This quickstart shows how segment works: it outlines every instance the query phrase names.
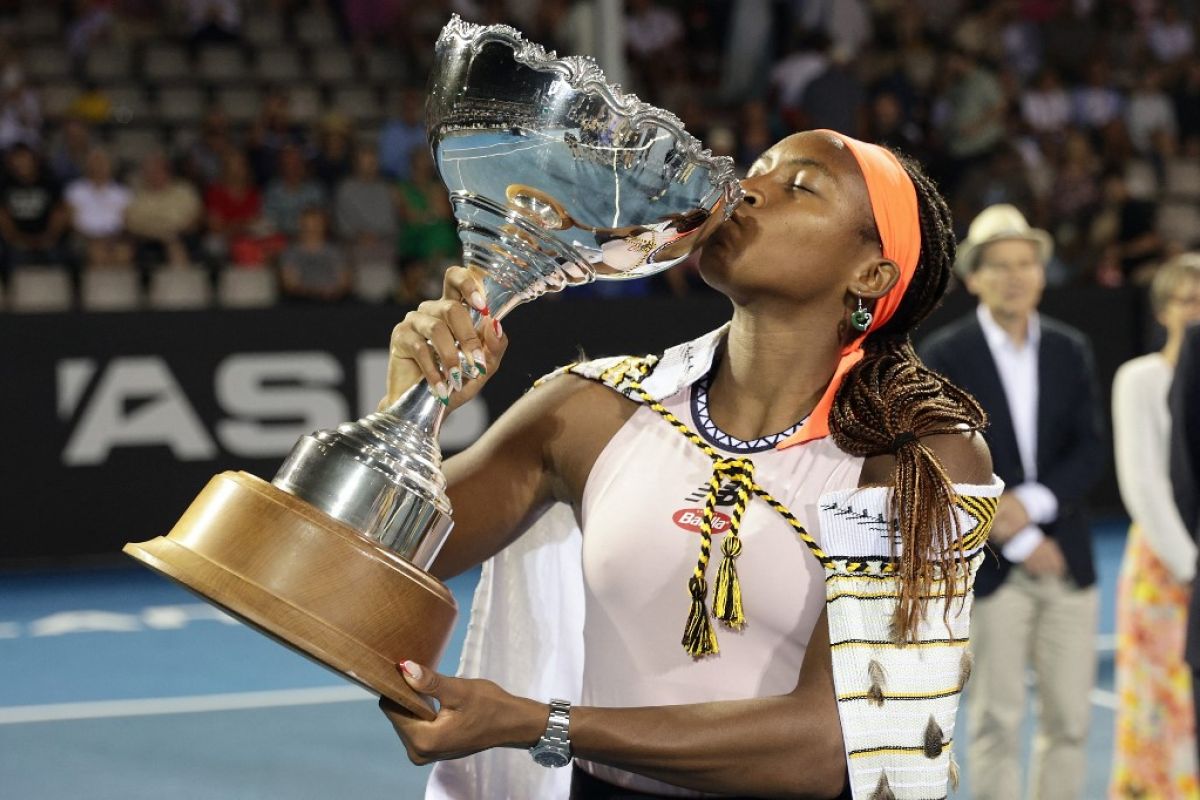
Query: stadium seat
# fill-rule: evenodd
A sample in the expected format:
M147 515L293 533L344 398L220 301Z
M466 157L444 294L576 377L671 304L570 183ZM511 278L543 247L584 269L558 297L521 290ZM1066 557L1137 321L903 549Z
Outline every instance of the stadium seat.
M242 52L235 47L221 46L211 46L205 48L200 52L197 62L197 72L202 79L209 82L226 84L246 80L246 65Z
M259 46L276 44L283 40L283 24L280 16L267 10L263 10L251 14L245 20L242 27L242 34L246 41Z
M296 82L302 79L305 73L300 59L300 55L294 47L274 47L260 50L257 59L256 73L259 81L270 83L287 83Z
M379 119L381 110L378 96L374 89L367 86L347 86L335 90L333 94L332 105L337 111L350 117L357 123L369 121L375 121Z
M110 98L112 121L121 124L140 123L148 121L150 113L150 107L144 91L140 86L132 84L103 87L103 92Z
M318 120L323 112L322 103L319 91L311 86L299 86L289 90L289 108L292 118L299 123L312 123Z
M149 152L162 147L163 143L159 130L155 127L120 127L112 132L111 147L112 156L120 162L126 165L135 165Z
M219 306L230 308L255 308L271 306L276 302L278 294L275 276L271 270L264 268L245 268L227 267L218 274L217 299Z
M69 310L72 304L72 290L70 277L66 269L60 266L49 267L27 267L15 268L10 277L8 307L15 312L56 312Z
M132 63L129 51L123 48L111 47L93 49L86 57L84 69L88 79L100 83L109 83L129 80L132 75Z
M70 76L70 60L64 48L59 45L30 46L24 53L23 62L30 78L36 81L41 82L65 79Z
M404 83L407 76L407 68L402 58L395 51L376 48L370 51L367 57L366 68L368 78L373 82L392 86Z
M237 124L248 123L252 121L259 115L261 108L261 97L259 91L252 86L226 87L218 91L216 97L216 102L224 111L232 123Z
M206 104L204 93L196 87L179 87L167 87L160 90L157 103L158 111L164 122L174 125L196 124L204 114Z
M1193 160L1180 158L1171 162L1169 169L1165 170L1164 193L1168 198L1181 201L1200 202L1200 164Z
M76 83L49 83L43 86L40 91L44 115L51 119L60 119L68 113L81 91Z
M389 263L361 263L355 268L353 290L355 296L367 302L378 303L388 301L393 297L397 284L397 275L393 266Z
M339 38L335 20L329 15L317 10L311 10L295 15L295 29L297 38L301 43L309 45L324 45L335 41Z
M143 74L148 81L159 84L190 80L193 78L190 60L186 51L183 47L166 44L156 44L147 48L143 60Z
M141 306L141 289L138 273L132 268L124 267L86 269L81 277L80 292L81 305L84 310L95 311L124 311L135 310Z
M152 274L149 293L149 306L154 309L165 310L176 310L205 308L211 304L213 292L208 273L199 268L166 268L158 270Z
M355 67L353 57L349 51L338 47L328 47L315 50L313 61L313 73L317 80L323 83L339 83L351 81L355 76Z
M43 39L58 38L62 35L60 18L51 4L24 3L18 26L20 34L20 39L25 41Z
M1157 231L1166 239L1190 248L1200 243L1200 206L1193 202L1183 201L1168 201L1159 204L1156 221Z

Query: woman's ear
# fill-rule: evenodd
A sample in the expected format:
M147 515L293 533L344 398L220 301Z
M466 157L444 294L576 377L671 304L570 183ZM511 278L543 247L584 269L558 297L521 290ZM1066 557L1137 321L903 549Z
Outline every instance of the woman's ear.
M867 299L878 299L892 289L900 278L900 270L897 264L889 259L876 259L865 264L857 270L847 288L848 292L853 295Z

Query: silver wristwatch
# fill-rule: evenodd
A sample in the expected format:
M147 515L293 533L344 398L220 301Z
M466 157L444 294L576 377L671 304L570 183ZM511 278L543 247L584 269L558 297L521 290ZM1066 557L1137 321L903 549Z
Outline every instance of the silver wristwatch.
M550 712L546 729L538 743L529 750L533 760L540 765L548 768L568 766L572 760L569 732L570 716L570 702L563 700L555 699L550 701Z

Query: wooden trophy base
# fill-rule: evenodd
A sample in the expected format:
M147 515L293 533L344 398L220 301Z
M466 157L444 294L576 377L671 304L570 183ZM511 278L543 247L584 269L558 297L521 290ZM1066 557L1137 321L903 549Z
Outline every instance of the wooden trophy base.
M436 716L427 701L409 687L395 665L407 659L436 668L457 616L457 603L444 584L370 539L267 482L244 472L225 472L213 477L166 537L126 545L123 551L277 640L373 692L392 699L423 720Z

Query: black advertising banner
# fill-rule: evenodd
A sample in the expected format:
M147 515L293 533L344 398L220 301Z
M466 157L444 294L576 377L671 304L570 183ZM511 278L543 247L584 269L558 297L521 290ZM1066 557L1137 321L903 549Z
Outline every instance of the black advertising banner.
M0 409L4 426L3 478L0 482L0 560L116 554L124 543L165 534L210 476L225 469L242 469L269 480L299 436L372 412L384 389L389 333L405 312L394 306L281 307L271 310L29 315L0 314ZM730 317L730 305L721 297L709 295L688 299L658 298L610 300L549 297L520 308L503 323L511 341L506 360L479 400L452 414L443 430L443 449L450 454L468 445L540 375L585 353L591 356L655 352L708 331ZM1105 394L1116 366L1138 352L1141 299L1137 293L1092 290L1048 295L1047 312L1093 335ZM971 308L970 298L959 293L925 329ZM1110 511L1120 511L1110 478L1096 500Z
M405 311L394 306L335 306L232 311L27 315L0 314L0 407L6 428L0 498L0 560L116 553L124 543L165 534L213 473L240 468L269 481L299 436L371 413L384 392L389 334ZM720 298L684 302L660 299L610 301L548 297L520 308L503 322L511 343L503 365L478 400L456 411L443 428L443 447L448 454L468 445L541 374L577 358L581 349L590 355L651 352L711 330L729 316L729 304Z

